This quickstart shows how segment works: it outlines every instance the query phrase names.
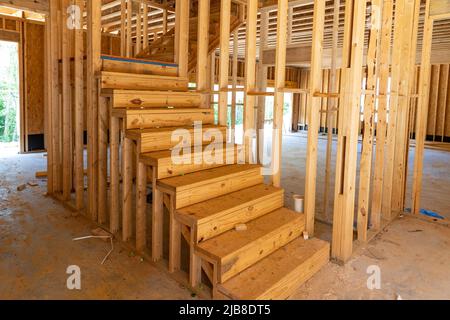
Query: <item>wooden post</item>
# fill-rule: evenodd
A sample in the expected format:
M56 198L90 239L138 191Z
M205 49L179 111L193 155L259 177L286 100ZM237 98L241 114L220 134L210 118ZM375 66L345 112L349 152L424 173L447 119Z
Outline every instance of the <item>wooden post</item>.
M363 242L367 241L367 232L369 217L369 205L372 167L373 143L373 132L375 113L375 95L366 95L364 109L364 129L362 151L360 163L360 178L358 204L358 217L357 222L358 240ZM379 44L379 31L381 27L381 22L382 0L372 0L371 13L371 23L369 44L367 56L367 77L366 90L372 92L376 92L378 75L378 68L377 63Z
M228 105L228 90L229 68L229 56L230 20L231 0L221 0L220 17L220 48L219 81L219 109L218 115L219 121L219 125L227 125Z
M131 238L132 234L132 204L133 172L132 164L133 152L133 142L129 138L125 137L123 142L122 157L122 162L123 166L122 171L122 240L127 241Z
M152 176L152 185L153 189L152 200L152 261L158 261L162 258L163 254L163 216L164 212L163 203L163 195L161 191L156 187L157 182L156 175L155 171L153 169Z
M236 102L237 94L236 92L237 84L238 58L238 30L233 31L233 46L232 69L232 90L231 113L231 117L230 121L231 127L231 143L234 144L235 142L235 135L236 113L236 106L237 100Z
M126 14L126 18L127 22L126 25L126 34L127 32L126 41L126 56L128 57L132 57L132 0L127 0Z
M383 7L383 16L380 45L380 52L378 61L379 67L379 91L376 133L376 149L374 173L373 184L371 217L372 227L376 230L381 227L381 213L383 189L383 178L385 159L385 148L387 120L388 90L390 72L390 55L393 14L393 0L384 0Z
M121 14L120 18L121 22L120 28L121 46L121 56L126 56L127 48L127 43L126 14L127 7L126 0L121 0Z
M176 17L177 21L176 20L178 34L175 36L178 40L178 54L177 58L178 68L179 77L188 77L188 56L189 34L189 1L177 0L176 5L179 11L179 17Z
M327 147L326 156L325 173L324 196L323 204L324 208L324 215L328 220L328 214L329 192L330 186L331 164L333 137L333 130L336 111L334 111L338 106L338 99L328 99L326 120L327 126ZM338 47L339 35L340 2L340 0L335 0L334 5L332 43L332 50L331 63L329 87L329 92L338 92L337 64Z
M268 11L262 11L260 15L260 31L259 54L259 59L257 72L258 90L261 92L265 92L267 87L267 66L264 65L262 60L264 48L265 48L267 44L268 28L268 19L269 15ZM264 140L265 112L267 110L265 109L266 97L262 95L258 97L258 114L257 119L258 123L257 128L257 153L258 163L263 164Z
M62 25L61 40L62 64L61 68L62 94L62 137L63 141L62 146L62 166L63 188L62 198L66 201L70 200L70 196L72 187L72 166L71 143L72 128L71 123L71 98L70 91L71 93L70 76L70 54L69 50L70 42L70 34L71 32L68 27L67 23L69 16L67 9L69 8L69 0L61 0Z
M75 110L74 114L75 120L75 175L76 209L81 210L84 205L84 144L83 140L84 134L84 86L83 82L84 78L84 53L83 36L84 32L81 24L75 31L75 38L74 45L75 49L74 62L75 81L74 85L75 93ZM80 0L76 0L76 4L80 9L82 14L84 6L84 1Z
M53 195L54 189L53 160L55 151L54 149L52 137L53 123L53 97L54 93L53 82L53 65L54 63L52 55L52 22L52 14L54 4L50 0L49 5L49 13L46 18L45 31L45 80L46 85L45 116L45 139L47 154L47 195Z
M169 240L169 272L174 272L180 270L181 254L181 227L180 223L176 220L175 215L176 210L175 207L175 197L171 195L170 199L169 210L170 217L169 224L170 231ZM195 285L199 282L195 281L193 282ZM190 247L191 251L194 247Z
M401 64L399 79L398 94L398 105L397 122L395 130L395 146L392 196L391 209L393 214L398 214L404 211L404 206L407 172L407 159L409 143L408 128L409 109L411 100L411 96L414 74L414 69L416 58L418 30L420 7L420 0L411 1L406 2L405 9L405 13L408 19L405 23L406 27L402 30L407 30L410 32L403 35L403 40L401 58L397 64Z
M322 99L314 95L315 92L321 92L322 82L322 66L323 40L325 16L325 0L317 0L314 5L313 32L311 59L311 74L309 106L310 110L308 114L308 135L306 165L305 188L305 205L306 227L308 234L312 236L314 232L315 200L316 188L317 162L317 150L320 115L319 112Z
M162 21L163 23L163 34L164 36L167 32L167 10L165 9L163 9L163 19L162 17L163 21Z
M410 62L409 58L412 47L412 32L415 13L415 1L409 0L398 0L396 4L394 35L391 74L391 88L388 131L387 140L386 164L384 181L384 191L382 205L382 211L386 214L388 219L392 218L394 214L398 213L401 204L396 201L402 199L402 191L404 183L404 171L405 141L407 109L409 102L409 80ZM410 31L407 34L405 30Z
M88 68L87 77L87 96L88 146L88 204L89 202L88 210L93 220L97 222L97 167L96 165L98 157L97 150L98 141L97 130L98 102L97 81L95 77L96 73L101 70L101 61L100 57L101 47L101 0L94 0L87 2L88 16L88 26L87 57Z
M147 169L144 163L140 162L139 155L136 155L136 164L137 168L136 175L136 208L137 206L136 215L136 248L138 252L143 252L146 248L146 230L147 194Z
M120 184L119 177L119 124L119 118L110 116L110 232L114 234L119 231L119 188Z
M293 33L293 6L290 6L288 9L288 35L287 44L291 44L292 43Z
M58 27L58 0L52 0L50 6L50 24L51 32L50 44L51 66L50 64L51 72L51 112L52 120L51 124L52 130L51 129L52 158L52 188L54 194L61 191L61 184L60 165L61 161L60 138L59 140L60 132L60 105L59 96L60 92L59 81L59 65L58 34L60 31Z
M244 113L244 134L245 156L247 162L253 162L253 150L252 146L253 140L253 134L250 132L255 129L255 96L249 94L250 91L254 91L256 88L256 48L257 26L257 22L258 0L249 0L247 4L246 41L245 64Z
M149 40L149 35L148 28L149 30L148 15L148 6L146 2L144 0L143 7L143 21L142 19L143 25L143 47L142 45L143 50L147 49L148 48Z
M282 143L283 112L284 102L285 73L286 71L286 56L287 34L287 24L288 4L288 0L278 0L277 25L277 39L276 46L275 69L274 100L273 125L272 150L272 182L275 187L281 187L281 165Z
M428 106L430 87L431 63L431 57L432 39L434 22L432 18L430 18L430 0L427 0L426 7L423 37L421 64L419 87L419 97L417 109L416 140L412 192L412 213L418 214L420 209L420 200L422 185L423 166L424 146L426 137L426 133L428 112Z
M348 0L345 6L346 12L344 28L342 83L342 99L340 104L338 144L336 166L336 177L332 243L332 257L343 262L347 261L352 254L354 210L356 179L358 134L359 122L362 73L365 23L366 1L354 0Z
M208 59L209 37L209 24L210 0L198 0L198 24L197 51L197 70L196 74L197 78L197 91L204 92L209 91L208 84ZM203 107L207 106L209 94L202 94L202 99L201 106ZM182 28L180 32L184 32Z
M98 206L98 220L99 224L104 224L107 220L107 166L108 122L108 98L104 97L99 94L98 99L98 168L98 200L97 198Z
M139 54L141 50L142 42L142 3L140 2L138 2L138 9L136 15L136 48L135 55Z

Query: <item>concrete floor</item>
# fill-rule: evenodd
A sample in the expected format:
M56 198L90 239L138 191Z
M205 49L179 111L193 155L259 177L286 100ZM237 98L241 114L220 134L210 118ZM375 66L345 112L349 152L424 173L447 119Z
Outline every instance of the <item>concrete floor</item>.
M110 248L109 243L98 239L91 239L78 242L71 241L75 237L89 235L94 226L83 216L74 217L71 212L55 201L45 196L46 180L37 180L39 186L29 187L22 191L16 191L17 185L35 180L34 172L45 169L46 158L41 154L18 155L0 152L0 299L193 299L191 293L164 272L137 256L123 244L115 240L113 252L104 265L99 264ZM393 222L369 244L358 247L353 257L344 267L330 263L300 289L292 298L297 299L397 299L398 295L405 299L450 299L450 228L407 216ZM448 195L450 190L449 164L450 154L427 150L425 158L424 196L423 207L450 216L450 203L444 195ZM284 136L283 182L286 189L286 201L288 206L292 205L291 197L294 192L302 194L304 186L305 139L298 136ZM81 270L81 290L68 290L66 286L66 268L70 265L78 265ZM367 266L379 265L381 273L381 290L371 290L367 289ZM330 238L329 226L317 223L318 235L326 239ZM322 168L318 172L318 199L322 199L323 173ZM320 140L319 153L324 154L326 140ZM318 165L323 168L324 156L320 156Z

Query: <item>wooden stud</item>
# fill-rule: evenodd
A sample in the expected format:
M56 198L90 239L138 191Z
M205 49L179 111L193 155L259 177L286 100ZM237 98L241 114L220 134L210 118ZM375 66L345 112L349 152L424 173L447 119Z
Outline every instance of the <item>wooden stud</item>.
M120 218L119 209L119 189L120 185L119 160L119 118L110 116L110 219L110 232L114 234L119 231L119 216Z
M219 76L219 110L218 115L219 121L219 125L227 125L228 105L228 95L227 88L228 90L229 68L229 50L230 21L231 0L221 0L220 15L220 53Z
M273 126L272 149L272 182L274 186L279 187L281 186L281 165L282 143L283 112L284 104L284 92L286 72L286 56L287 34L287 24L288 4L288 0L278 0L277 21L277 38L275 64L274 98Z
M84 69L84 60L83 29L81 27L75 30L74 53L74 65L75 81L74 85L75 95L75 110L74 114L75 120L75 187L76 196L75 205L78 211L84 207L84 144L83 140L84 134ZM80 0L76 0L76 4L83 13L84 9L84 1Z
M196 76L197 90L201 92L208 89L208 74L207 70L208 62L209 36L209 24L210 0L198 0L198 9L197 52L197 67ZM209 95L204 94L202 100L201 106L206 107ZM182 28L180 32L184 32Z
M431 58L432 41L434 21L429 17L430 7L430 0L427 0L426 6L424 28L423 34L422 55L420 76L419 85L419 97L417 109L416 140L412 192L412 214L419 214L420 209L423 169L423 164L424 148L426 136L427 113L430 88Z
M126 34L127 32L126 41L126 56L128 57L132 57L132 0L127 0L126 17L126 22L127 20L126 27Z
M260 17L260 31L259 54L259 59L257 72L258 90L261 92L265 92L267 87L267 66L264 65L262 59L264 49L267 45L268 25L268 21L269 13L266 11L262 11ZM257 153L258 163L263 164L264 140L265 114L266 109L265 106L266 100L265 96L261 96L258 98L257 133Z
M352 254L354 210L357 158L358 134L359 122L362 73L366 1L354 0L346 1L345 12L343 55L342 65L343 69L342 88L343 95L340 105L338 144L336 164L335 195L332 242L332 257L343 262L347 261Z
M170 230L169 237L169 272L174 272L180 270L181 262L181 226L175 217L175 196L170 196L169 213L169 225Z
M246 40L245 64L244 113L244 134L245 156L247 162L253 162L253 136L252 132L255 128L255 97L248 93L256 90L256 47L257 25L257 20L258 0L249 0L247 4Z
M308 128L307 156L306 161L305 192L305 204L306 230L311 237L314 233L315 202L317 167L317 150L319 126L319 110L321 101L321 97L315 97L313 93L321 90L322 80L322 64L323 42L325 11L325 0L320 0L315 2L314 6L313 35L313 42L311 66L311 74L309 107Z
M375 112L375 102L376 98L373 94L365 97L364 112L364 129L362 149L360 164L360 178L358 202L358 216L357 220L358 240L365 242L367 239L367 233L369 218L369 207L370 191L372 168L373 144L373 135ZM379 33L381 26L381 22L382 0L372 0L371 13L371 19L370 36L367 57L367 77L366 90L375 91L377 86L378 72L377 62L379 46Z
M389 81L391 39L393 15L393 0L385 0L383 4L383 13L380 46L380 52L378 61L379 75L379 90L376 132L376 150L374 172L372 197L371 220L373 229L378 230L381 226L382 197L383 193L383 177L385 161L385 148L387 121L387 113Z
M163 216L164 212L163 205L163 195L161 191L156 187L157 181L156 175L157 176L156 170L157 169L153 168L152 173L152 210L152 261L158 261L162 258L163 254Z
M123 157L122 162L123 167L122 170L122 240L127 241L131 238L132 234L132 204L133 172L132 162L133 154L133 143L130 139L125 137L123 142L122 157Z
M44 77L45 88L44 101L45 106L44 113L45 146L47 153L47 171L48 175L47 184L47 193L52 196L53 192L53 174L52 170L53 162L53 153L54 155L53 145L51 140L52 134L52 70L51 43L51 23L50 12L46 19L44 38L45 36L44 67L45 72ZM49 3L49 7L53 4Z
M70 90L71 92L70 83L70 54L69 50L70 42L70 30L65 22L69 20L69 15L67 11L69 4L68 0L62 0L61 4L62 22L63 20L61 36L62 67L61 66L62 73L61 77L62 85L62 137L63 141L62 146L62 163L63 191L63 200L69 201L72 187L72 167L71 144L72 127L71 124L71 103Z
M189 1L177 0L176 5L180 13L179 19L177 16L177 23L179 35L177 35L178 41L178 54L177 58L179 77L188 77L188 62L189 34Z
M330 111L338 107L338 101L334 99L328 99L326 120L327 126L327 142L325 172L324 197L323 204L324 208L323 212L325 217L328 219L328 214L329 192L330 186L331 164L333 137L333 128L335 113ZM340 0L334 0L333 27L332 52L329 85L329 92L336 92L338 88L337 69L337 57L338 53L339 31L340 4Z
M126 56L127 48L127 38L126 19L126 13L127 7L126 0L121 0L121 11L120 22L120 26L121 52L121 56Z
M143 252L146 248L146 227L147 197L147 169L145 164L141 162L138 154L136 157L137 161L136 166L137 166L136 179L136 207L137 205L136 214L136 248L138 252Z
M408 34L403 34L404 40L407 42L402 49L402 59L398 62L403 64L401 70L399 78L398 99L398 108L396 129L395 136L395 144L394 167L391 210L395 215L404 211L404 204L407 175L407 159L409 143L408 126L409 107L411 102L410 97L413 81L413 72L416 58L418 26L419 26L420 0L409 1L405 6L406 14L409 18L405 30L410 30Z
M195 227L192 227L190 231L190 235L191 237L189 245L190 249L190 256L189 277L190 277L189 281L192 288L197 288L201 282L201 258L196 254L194 249L196 244L197 244L195 237L196 232L195 231Z
M87 103L88 155L88 211L93 220L97 222L97 178L98 174L96 165L98 157L98 143L97 130L98 102L97 81L95 77L96 73L101 69L101 61L100 57L101 47L101 0L93 0L88 3L87 9L88 13L88 30L87 53L88 57L87 62L87 80Z
M97 200L98 206L98 220L99 224L104 224L107 220L107 160L108 138L108 101L109 99L99 94L98 99L98 125L97 123L98 131L98 192L98 196Z
M233 46L232 69L232 90L231 113L231 117L230 121L231 125L231 143L234 144L235 142L235 136L236 114L236 106L237 100L236 102L237 96L236 92L237 84L238 61L238 30L233 31Z
M148 6L146 2L144 0L143 7L143 21L142 19L143 27L143 47L142 45L143 50L146 50L148 48L149 42L149 30L148 11Z

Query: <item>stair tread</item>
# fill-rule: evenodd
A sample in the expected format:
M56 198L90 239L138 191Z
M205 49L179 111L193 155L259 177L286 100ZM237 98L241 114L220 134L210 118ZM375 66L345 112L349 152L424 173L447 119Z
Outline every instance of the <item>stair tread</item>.
M218 291L233 299L285 299L302 284L312 276L329 261L329 243L319 239L304 240L303 238L297 238L232 278L222 284L218 284Z
M228 178L233 175L241 173L246 171L259 169L261 166L257 164L237 164L233 165L228 165L196 172L181 176L167 178L158 181L158 185L164 186L164 187L172 189L180 190L193 187L197 185L201 185L209 182L213 180L223 179Z
M216 215L240 206L244 206L250 202L260 200L275 193L283 194L283 190L270 185L259 184L254 186L247 188L199 203L179 209L177 212L178 215L182 215L184 221L190 221L190 225L205 223L215 218Z
M300 224L304 227L305 218L303 214L300 214L286 208L280 208L247 223L247 230L243 231L237 231L233 229L219 235L213 238L200 243L197 246L197 250L205 254L214 259L221 260L233 253L240 250L279 229L283 226L289 224ZM299 230L300 232L304 230Z

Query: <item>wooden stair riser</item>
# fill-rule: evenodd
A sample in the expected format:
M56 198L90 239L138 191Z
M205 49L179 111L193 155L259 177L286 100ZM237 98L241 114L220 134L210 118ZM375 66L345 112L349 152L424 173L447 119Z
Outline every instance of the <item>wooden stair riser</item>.
M236 225L248 222L261 216L284 206L284 194L283 190L278 190L280 191L261 198L258 198L233 209L235 210L226 211L216 215L214 215L214 219L204 219L207 221L200 221L196 228L195 238L197 243L208 240L229 230L233 230Z
M102 71L99 76L100 78L101 89L119 89L142 90L154 90L159 91L163 90L172 91L188 91L188 80L187 78L150 75L110 72Z
M173 107L182 108L193 108L201 106L201 94L194 92L189 92L147 91L125 90L114 90L112 96L112 108L134 108L138 107L147 108Z
M124 124L126 129L143 129L147 128L185 126L191 125L195 121L201 121L205 125L214 123L214 115L212 109L196 109L195 112L187 112L177 109L169 109L159 112L154 112L145 109L139 110L128 109L126 110L113 110L111 115L120 117L124 119Z
M102 59L102 71L113 72L128 73L143 74L152 75L171 76L176 77L178 74L178 66L158 63L147 63L143 60L133 59L128 59L131 61L120 61L121 57L112 57L118 59Z
M250 170L231 176L226 176L222 179L191 188L176 192L175 199L175 209L177 209L197 203L232 192L258 184L263 183L263 177L260 173L260 168Z
M140 142L140 147L138 150L139 153L144 153L162 150L170 149L180 145L180 140L173 141L172 137L175 131L159 131L161 132L142 133L138 139ZM200 138L196 138L194 132L194 128L188 130L190 134L190 146L198 145ZM217 135L221 135L225 140L227 128L225 127L221 127L210 131ZM215 143L214 140L207 139L204 134L206 130L202 130L201 143L204 145ZM179 131L180 135L183 131Z
M201 152L202 153L191 153L190 160L183 164L174 164L171 157L169 157L157 160L155 167L157 168L156 175L157 173L157 179L162 179L166 178L199 171L217 167L226 165L231 164L237 163L237 159L239 158L238 153L239 151L237 147L231 147L221 150L222 156L222 161L207 162L203 161L205 155ZM216 148L220 148L219 144Z

